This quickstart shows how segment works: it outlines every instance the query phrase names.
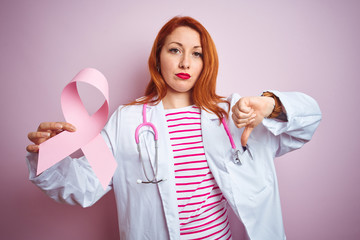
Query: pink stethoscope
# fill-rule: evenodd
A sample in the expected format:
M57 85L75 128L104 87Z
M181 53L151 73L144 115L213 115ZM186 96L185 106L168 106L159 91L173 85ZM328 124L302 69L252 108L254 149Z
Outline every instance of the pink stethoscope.
M158 168L158 133L156 128L155 125L150 122L147 121L146 114L146 110L147 104L143 104L143 122L136 128L135 133L135 140L137 145L137 149L139 153L139 157L143 168L144 174L147 180L148 181L144 181L139 179L138 178L137 183L142 183L146 184L150 183L155 184L159 183L165 180L166 179L163 179L157 180ZM148 177L142 157L141 149L140 145L139 134L140 129L145 126L150 126L148 127L152 128L153 132L149 131L154 135L155 149L155 168L154 177L151 179ZM242 164L241 157L240 159L241 154L239 150L237 149L227 124L224 117L223 119L222 117L222 123L227 134L229 138L234 154L234 163L238 164ZM246 147L243 147L244 152L246 149ZM151 161L149 157L149 162Z

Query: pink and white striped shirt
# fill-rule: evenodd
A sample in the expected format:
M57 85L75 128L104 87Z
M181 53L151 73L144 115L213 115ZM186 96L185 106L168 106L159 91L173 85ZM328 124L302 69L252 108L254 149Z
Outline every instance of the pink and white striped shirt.
M179 214L181 239L231 239L231 235L225 200L210 170L206 158L202 138L200 116L200 109L194 106L190 106L183 108L165 110L168 127L174 158L176 191Z

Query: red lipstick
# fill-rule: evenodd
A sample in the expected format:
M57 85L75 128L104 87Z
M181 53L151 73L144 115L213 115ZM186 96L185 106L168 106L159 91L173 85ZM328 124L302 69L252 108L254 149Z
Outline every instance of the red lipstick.
M182 79L189 79L190 77L190 75L186 73L180 73L176 74L176 76Z

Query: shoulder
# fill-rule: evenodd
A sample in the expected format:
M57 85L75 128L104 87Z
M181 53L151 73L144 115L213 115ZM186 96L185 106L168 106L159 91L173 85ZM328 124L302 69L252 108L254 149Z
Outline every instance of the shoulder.
M111 117L112 118L116 118L131 117L131 115L136 114L137 114L141 113L143 105L139 105L135 104L137 105L122 105L118 106L118 107L113 113Z
M142 105L120 105L112 114L109 119L104 129L108 132L113 132L115 133L119 131L125 126L130 126L135 122L137 122L136 118L137 119L141 119L142 109Z
M226 101L230 104L230 108L231 107L242 97L237 93L232 93L232 94L225 98L223 99ZM221 103L218 105L224 109L227 109L228 108L228 104L226 103Z
M236 102L242 97L237 93L233 93L227 97L227 101L231 102L229 103Z

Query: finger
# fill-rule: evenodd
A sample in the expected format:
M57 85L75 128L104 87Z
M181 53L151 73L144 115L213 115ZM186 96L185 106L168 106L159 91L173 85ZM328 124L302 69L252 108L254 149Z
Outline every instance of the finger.
M237 117L236 115L232 114L232 118L235 124L239 128L244 127L246 125L250 124L255 121L256 114L252 114L249 118L242 119Z
M241 99L232 107L232 111L234 111L238 110L245 113L249 113L252 109L249 105L248 101L247 101L242 98L243 99Z
M27 151L30 152L37 153L39 150L39 146L37 145L28 145L26 148Z
M246 127L245 128L241 137L241 142L242 146L246 146L247 144L248 139L250 135L254 128L255 127L248 126Z
M44 122L40 123L40 124L38 128L38 131L49 131L47 130L55 131L60 130L62 128L62 124L61 124L58 122Z
M232 110L233 114L235 114L237 118L243 119L248 118L254 117L252 116L256 113L254 113L254 109L251 108L249 112L243 112L239 109L237 108Z
M41 138L49 138L51 134L48 132L30 132L28 135L28 139L33 142L36 141Z
M63 130L67 131L72 132L76 131L76 127L73 125L69 123L65 122L57 122L60 123L62 126L61 130Z
M256 120L254 119L252 120L251 120L247 123L235 124L236 127L240 129L241 128L249 126Z
M239 120L241 120L234 114L231 115L231 116L235 125L236 125L240 124Z
M60 130L59 130L55 132L51 132L50 134L50 138L51 138L64 131Z
M242 98L238 101L236 105L237 105L240 111L245 113L249 113L251 110L249 98L245 97L243 98Z
M56 131L60 131L64 130L72 132L77 130L76 129L75 126L72 125L72 124L64 122L44 122L40 124L38 128L38 131L49 131L47 130Z
M250 115L252 110L254 110L250 107L244 104L242 104L239 106L239 110L243 113L250 113Z

